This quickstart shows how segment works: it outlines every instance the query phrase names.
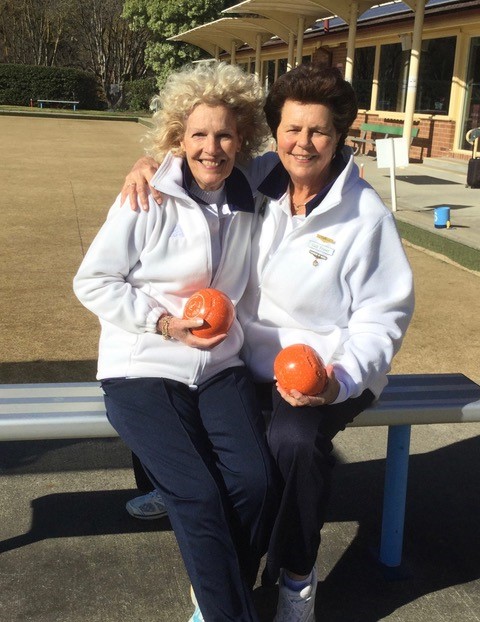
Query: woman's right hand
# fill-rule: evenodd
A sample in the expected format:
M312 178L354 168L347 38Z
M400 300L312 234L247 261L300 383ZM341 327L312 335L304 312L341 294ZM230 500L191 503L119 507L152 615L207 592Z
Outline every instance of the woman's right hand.
M135 211L137 207L145 211L149 210L148 201L149 190L154 200L161 205L162 201L162 194L148 184L160 165L152 158L146 156L139 159L134 165L126 177L124 184L121 191L121 203L123 204L127 198L129 198L131 209Z
M182 319L171 316L168 325L168 334L171 338L181 342L190 347L191 347L203 350L210 350L225 340L228 334L222 334L208 339L198 337L192 334L190 329L202 327L204 320L200 318L192 319ZM158 331L161 335L161 323L163 318L160 318L158 325L159 329Z

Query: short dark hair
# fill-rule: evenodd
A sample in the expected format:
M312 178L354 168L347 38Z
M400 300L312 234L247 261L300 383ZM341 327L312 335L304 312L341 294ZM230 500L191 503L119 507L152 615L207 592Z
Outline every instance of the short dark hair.
M337 150L343 147L345 139L351 126L356 118L358 110L356 95L350 83L344 79L339 69L331 67L323 67L314 63L300 65L278 78L273 85L267 97L265 108L266 118L273 136L276 138L277 130L280 123L283 106L287 100L295 101L306 104L316 103L327 106L333 112L333 124L340 137Z

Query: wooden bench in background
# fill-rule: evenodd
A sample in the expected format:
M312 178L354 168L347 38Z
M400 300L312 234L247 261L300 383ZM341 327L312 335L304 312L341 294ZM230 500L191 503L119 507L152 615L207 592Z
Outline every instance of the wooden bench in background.
M363 144L363 153L365 153L367 145L375 146L375 142L377 138L401 137L403 134L403 125L388 125L368 123L362 123L360 127L360 136L348 136L347 140L354 143L354 155L358 155L360 152ZM419 134L419 128L412 128L410 143ZM369 133L370 137L367 137L367 133Z
M398 569L402 559L403 536L406 500L411 426L422 424L456 424L480 421L480 386L461 374L424 374L418 375L392 375L379 401L358 416L350 426L354 427L377 426L388 426L388 433L382 523L379 558L382 565L389 569ZM57 439L113 437L117 435L107 420L102 391L97 382L80 383L30 384L0 385L0 441L15 441Z

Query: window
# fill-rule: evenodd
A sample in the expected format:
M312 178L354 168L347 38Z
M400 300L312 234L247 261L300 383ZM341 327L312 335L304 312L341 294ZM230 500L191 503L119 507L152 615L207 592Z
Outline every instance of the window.
M440 115L447 115L449 106L452 82L454 58L456 41L456 37L445 37L443 38L426 40L422 42L422 51L420 59L419 74L416 102L416 112Z
M452 82L456 37L444 37L444 38L424 40L422 46L417 84L417 88L415 112L440 115L448 113ZM402 49L401 43L381 45L378 98L376 105L377 109L382 110L404 112L407 92L408 75L410 59L410 49Z
M274 83L275 79L275 60L263 61L263 73L262 75L264 84L264 88L268 91L269 87Z
M278 76L280 76L286 73L287 73L287 58L283 58L278 60Z
M395 111L404 111L405 107L406 93L406 87L408 76L408 69L410 50L403 51L400 43L381 45L378 87L378 95L376 104L376 108L380 110Z
M359 109L370 109L375 56L375 47L369 47L359 48L355 50L354 64L352 84L356 94Z

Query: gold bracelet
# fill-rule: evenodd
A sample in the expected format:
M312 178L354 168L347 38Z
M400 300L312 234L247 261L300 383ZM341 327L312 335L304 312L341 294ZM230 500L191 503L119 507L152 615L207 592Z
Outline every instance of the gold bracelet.
M168 340L172 339L171 335L169 333L169 325L174 316L169 315L165 315L167 316L162 317L160 323L161 333L162 337L166 340Z

